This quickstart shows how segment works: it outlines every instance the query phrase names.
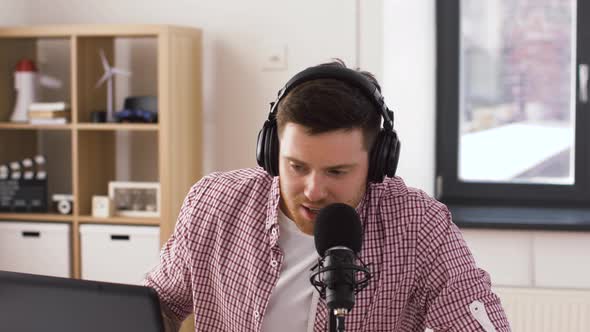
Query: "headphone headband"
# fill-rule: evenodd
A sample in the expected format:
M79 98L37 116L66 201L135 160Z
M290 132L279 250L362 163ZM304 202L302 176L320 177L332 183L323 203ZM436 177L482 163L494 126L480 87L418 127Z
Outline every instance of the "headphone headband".
M363 75L356 71L348 68L329 66L325 66L311 67L304 70L292 77L278 93L275 101L271 103L271 107L268 119L271 120L275 118L278 111L278 105L281 99L291 91L295 87L306 82L321 79L334 79L348 83L361 90L365 95L375 106L380 113L384 121L383 127L387 130L393 130L394 124L394 116L392 111L385 105L384 99L376 85Z

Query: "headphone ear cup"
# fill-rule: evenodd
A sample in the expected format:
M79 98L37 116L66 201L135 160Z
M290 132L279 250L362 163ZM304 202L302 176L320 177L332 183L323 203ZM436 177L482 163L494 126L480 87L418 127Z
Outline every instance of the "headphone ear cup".
M392 139L389 156L389 159L387 163L387 169L386 173L390 178L395 176L398 165L399 158L401 146L400 142L395 131L395 130L390 134Z
M369 173L368 175L369 181L373 182L378 183L382 182L383 178L383 171L382 167L383 163L381 159L382 148L384 137L385 139L383 130L380 130L375 141L371 150L369 161Z
M272 176L278 176L279 174L278 162L279 146L277 128L276 120L272 120L268 128L267 132L267 136L265 139L266 146L265 147L266 171Z
M262 167L262 168L266 169L265 165L264 150L266 133L265 132L267 129L267 124L269 121L267 120L264 124L262 129L259 132L257 137L256 154L256 159L258 166Z
M379 158L380 170L379 177L381 183L387 174L388 168L388 163L391 150L390 151L391 143L391 137L390 133L383 129L382 130L383 134L383 138L382 143L380 147Z
M264 169L272 176L278 175L278 137L276 131L276 120L273 119L265 121L262 129L259 132L257 140L256 155L257 164Z
M390 131L383 129L381 129L374 144L370 157L369 174L369 180L375 183L379 183L383 181L385 176L394 177L396 171L399 158L400 144L395 131Z

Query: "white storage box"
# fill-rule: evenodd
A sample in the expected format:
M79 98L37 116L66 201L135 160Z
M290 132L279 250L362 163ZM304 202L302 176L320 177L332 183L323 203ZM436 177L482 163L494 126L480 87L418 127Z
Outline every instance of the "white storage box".
M70 277L71 263L70 247L70 224L52 223L14 222L1 221L0 224L0 270L64 277Z
M140 284L146 275L159 261L160 246L159 241L159 226L130 226L108 225L94 225L88 224L79 226L81 238L81 270L83 279L133 284Z

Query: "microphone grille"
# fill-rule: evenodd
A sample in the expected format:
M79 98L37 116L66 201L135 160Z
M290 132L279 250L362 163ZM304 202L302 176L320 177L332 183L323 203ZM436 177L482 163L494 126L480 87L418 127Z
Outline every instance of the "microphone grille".
M352 250L356 253L360 252L362 240L362 229L360 219L354 208L342 203L336 203L327 206L320 210L316 219L314 231L314 239L317 252L320 256L324 256L325 252L330 248L338 246L343 246Z

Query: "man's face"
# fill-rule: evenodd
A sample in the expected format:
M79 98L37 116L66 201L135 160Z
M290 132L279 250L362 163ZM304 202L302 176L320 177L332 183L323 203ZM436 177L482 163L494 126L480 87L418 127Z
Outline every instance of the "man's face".
M314 231L314 222L319 209L333 203L344 203L352 207L356 207L365 193L368 168L368 153L364 146L362 129L339 130L313 135L308 134L305 127L292 123L287 123L280 134L279 176L281 199L281 209L298 227L304 233L312 235Z

